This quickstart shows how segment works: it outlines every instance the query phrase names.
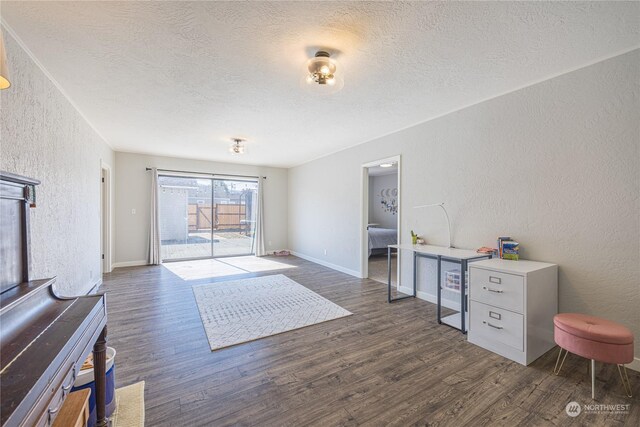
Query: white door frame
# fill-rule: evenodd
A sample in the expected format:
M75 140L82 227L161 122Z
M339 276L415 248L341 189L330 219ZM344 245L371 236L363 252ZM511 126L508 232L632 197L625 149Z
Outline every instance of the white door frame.
M101 274L112 272L112 236L111 232L112 208L112 198L111 183L112 173L111 168L108 164L101 160L101 183L101 187L100 196L101 200L100 204L101 208L100 219L100 255L105 257L101 261Z
M397 222L398 243L400 243L401 230L402 200L402 195L401 186L402 178L401 155L397 155L362 164L361 183L361 220L360 224L361 228L361 261L360 274L361 278L368 278L368 235L367 230L369 215L369 168L384 163L394 162L398 164L397 179L398 192L397 201L398 205ZM397 261L398 265L397 272L397 286L399 287L401 282L400 280L401 276L400 259L401 253L397 250Z

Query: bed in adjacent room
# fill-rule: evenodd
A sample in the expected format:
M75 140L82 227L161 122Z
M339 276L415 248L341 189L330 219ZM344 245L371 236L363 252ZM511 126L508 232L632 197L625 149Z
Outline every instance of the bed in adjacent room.
M392 245L397 244L397 229L392 229L373 227L368 227L368 241L369 257L373 254L379 253L386 252L388 245Z

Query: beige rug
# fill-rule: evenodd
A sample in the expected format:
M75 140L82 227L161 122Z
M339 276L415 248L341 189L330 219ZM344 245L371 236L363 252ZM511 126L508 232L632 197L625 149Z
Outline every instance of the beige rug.
M113 413L111 419L111 427L144 427L145 419L144 392L145 381L143 381L124 387L116 389L115 394L116 404L116 408Z
M218 349L347 316L353 314L348 311L283 275L279 274L262 277L229 281L193 286L193 290L211 350Z

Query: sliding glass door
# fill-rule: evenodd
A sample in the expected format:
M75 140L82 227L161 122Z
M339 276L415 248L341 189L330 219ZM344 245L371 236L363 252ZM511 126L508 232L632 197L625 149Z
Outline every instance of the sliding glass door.
M257 200L257 181L249 179L224 179L166 175L159 175L159 204L161 251L163 261L245 255L255 254L255 231Z
M215 237L213 249L215 257L228 256L255 254L255 233L257 198L257 182L234 179L214 179L214 197Z

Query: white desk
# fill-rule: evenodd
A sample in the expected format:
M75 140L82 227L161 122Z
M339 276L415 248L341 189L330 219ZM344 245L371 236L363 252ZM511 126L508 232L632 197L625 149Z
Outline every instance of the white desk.
M465 283L465 275L470 261L492 258L492 254L486 254L478 253L474 250L461 249L430 245L421 245L400 244L398 245L388 245L388 301L389 303L408 298L415 298L417 294L417 279L416 275L417 267L417 259L420 257L437 260L437 319L439 324L445 324L466 333L465 314L467 305ZM449 262L457 263L461 265L461 300L461 308L460 312L443 318L441 315L441 300L442 270L441 263L443 260ZM391 297L391 249L411 251L413 254L413 294L395 298Z

